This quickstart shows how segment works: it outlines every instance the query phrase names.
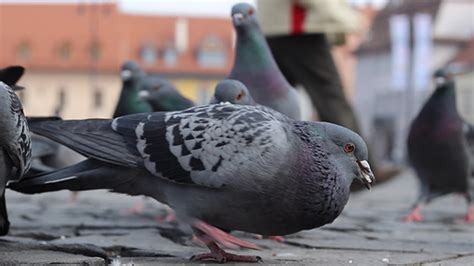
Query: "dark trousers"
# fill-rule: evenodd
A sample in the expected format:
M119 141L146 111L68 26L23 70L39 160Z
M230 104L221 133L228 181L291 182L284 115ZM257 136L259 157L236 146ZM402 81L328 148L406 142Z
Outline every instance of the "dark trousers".
M284 75L293 86L298 85L302 85L307 91L322 121L330 122L347 127L359 133L359 128L353 111L344 94L340 77L330 51L330 47L324 34L307 34L300 35L272 37L268 37L267 40L277 63Z

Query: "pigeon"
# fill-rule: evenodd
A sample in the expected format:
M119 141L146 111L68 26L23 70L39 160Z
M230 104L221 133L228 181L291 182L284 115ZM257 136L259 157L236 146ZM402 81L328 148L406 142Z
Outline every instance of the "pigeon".
M118 104L113 115L114 119L116 117L137 113L147 112L151 112L152 110L151 106L146 102L140 99L138 95L140 91L141 85L146 75L137 63L133 61L126 61L122 66L121 75L123 83L121 92Z
M183 110L194 106L195 104L190 100L185 97L168 81L164 79L156 77L147 77L144 81L141 87L141 91L139 93L139 98L149 103L152 108L154 112L169 111L174 111Z
M233 5L232 12L232 21L237 34L234 65L228 78L238 80L245 84L253 97L257 103L271 108L293 119L300 120L300 106L298 96L296 91L289 83L283 75L276 63L258 23L255 10L251 5L244 3Z
M0 70L0 81L4 82L5 84L9 86L14 90L20 90L24 88L16 85L16 84L20 78L21 78L24 73L24 68L21 66L8 66L8 67L1 69Z
M214 95L210 102L212 104L223 102L228 102L233 104L250 105L256 105L256 103L250 94L246 86L241 82L237 80L227 79L219 82L216 86Z
M180 219L189 223L199 237L209 248L211 252L194 256L193 260L240 261L259 261L256 256L241 256L225 252L220 246L258 248L255 244L237 238L224 231L237 230L266 235L282 235L318 227L331 222L340 214L348 200L350 183L355 179L361 180L369 189L375 179L367 161L367 148L363 139L351 130L337 125L323 122L307 122L293 120L269 108L261 106L223 104L197 106L183 111L134 114L113 119L97 119L58 121L41 121L30 125L31 130L65 145L90 158L73 166L13 183L9 186L16 191L29 194L66 189L74 190L105 189L132 195L146 195L172 207Z
M9 180L19 180L29 170L31 162L31 143L28 126L23 112L22 105L12 88L3 82L0 82L0 126L2 130L0 132L0 236L6 235L9 230L9 224L5 199L5 186Z
M420 192L411 212L403 219L408 222L422 221L421 208L436 198L451 193L460 193L464 195L468 203L468 209L465 219L468 223L474 221L474 206L472 200L474 196L473 177L470 162L470 156L468 146L469 131L466 127L467 125L458 112L456 105L455 86L454 80L444 69L435 72L436 88L412 123L408 138L408 152L409 160L415 171L420 182Z

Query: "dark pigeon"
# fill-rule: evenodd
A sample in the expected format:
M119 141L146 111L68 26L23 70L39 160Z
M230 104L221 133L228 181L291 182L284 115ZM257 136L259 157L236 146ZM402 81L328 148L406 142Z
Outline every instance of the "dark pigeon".
M152 108L154 112L169 111L174 111L183 110L194 106L195 104L190 100L185 97L176 89L172 83L162 78L154 77L147 77L144 81L142 85L139 97L149 103Z
M300 104L296 90L291 86L283 75L276 63L258 24L255 10L251 5L244 3L233 5L232 12L232 21L237 34L236 50L234 65L228 78L238 80L244 83L257 103L271 108L284 114L293 119L300 119Z
M122 84L122 89L119 100L116 107L113 117L118 117L122 116L136 113L151 112L152 110L151 106L146 102L139 97L139 92L146 74L135 61L126 61L122 66L121 70Z
M31 144L28 126L23 112L22 105L16 94L7 84L0 82L0 161L0 236L6 235L9 230L9 223L5 199L5 186L9 180L18 180L22 178L25 173L29 170L31 161Z
M246 86L241 82L237 80L226 79L219 82L216 86L214 95L210 102L211 104L224 102L228 102L233 104L250 105L256 105L256 103L250 94Z
M295 121L267 107L225 104L194 107L183 111L131 115L113 119L97 119L62 121L47 121L30 124L33 131L63 144L90 158L82 163L47 174L34 177L11 185L12 189L25 193L37 193L67 189L73 190L106 189L132 195L146 195L171 206L180 218L190 223L198 236L207 244L212 253L194 256L193 259L214 259L220 262L231 260L240 261L257 261L258 257L233 255L225 252L218 246L257 248L254 244L240 240L222 231L240 230L263 235L282 235L318 227L331 222L341 213L349 197L349 187L354 179L359 179L369 188L374 178L367 161L367 147L361 137L349 129L329 123Z
M16 84L22 76L24 73L24 68L21 66L8 66L8 67L1 69L0 70L0 80L9 86L14 90L20 90L24 88L16 85Z
M420 182L420 191L411 213L405 217L405 221L422 221L422 216L419 209L436 198L451 193L459 193L464 195L469 205L465 220L471 223L474 219L474 206L472 202L474 194L473 182L467 138L470 134L469 126L462 118L458 112L456 104L455 83L451 76L444 70L438 70L435 75L437 85L435 90L412 123L408 138L408 149L409 161L415 170Z

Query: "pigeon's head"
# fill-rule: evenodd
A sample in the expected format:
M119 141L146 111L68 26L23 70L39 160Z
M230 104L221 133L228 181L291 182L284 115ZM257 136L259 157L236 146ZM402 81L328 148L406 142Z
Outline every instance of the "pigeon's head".
M125 62L124 62L121 68L121 73L120 73L122 80L122 81L126 82L128 81L132 81L144 75L144 73L139 64L134 61L130 60Z
M20 90L24 88L16 85L16 84L23 74L25 69L21 66L10 66L3 69L0 69L0 81L4 82L14 90Z
M248 90L246 86L241 82L237 80L227 79L228 80L223 80L218 83L216 87L213 99L211 100L211 104L223 102L227 102L235 104L246 105L256 105Z
M359 179L368 190L375 180L375 178L368 162L368 151L366 143L358 134L351 130L341 126L330 123L317 122L319 132L322 127L322 135L325 140L326 146L330 154L334 156L339 166L350 173L349 182L351 183L353 179Z
M143 100L147 101L151 105L155 111L173 111L186 109L192 107L194 104L179 93L175 87L168 81L164 79L153 77L155 78L148 78L143 82L141 90L139 93L139 97Z
M441 68L437 70L436 70L433 75L434 81L436 86L438 86L446 84L448 82L453 80L453 76L451 72L447 69L445 68Z
M231 12L232 20L233 24L236 29L246 28L250 26L253 26L258 25L257 17L255 8L251 5L246 3L241 3L234 5Z

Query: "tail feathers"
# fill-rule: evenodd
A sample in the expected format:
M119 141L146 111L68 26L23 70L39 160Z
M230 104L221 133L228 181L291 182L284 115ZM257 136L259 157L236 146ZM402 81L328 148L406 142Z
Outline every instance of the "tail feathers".
M9 230L10 225L7 212L5 198L5 194L4 191L0 197L0 236L3 236L7 234Z
M7 185L10 189L27 194L32 194L64 190L78 191L98 189L113 189L117 187L122 187L124 184L132 181L133 176L122 174L134 170L132 169L101 162L93 159L88 159L77 164L50 172L34 176L29 176L24 178L20 181L11 182Z

